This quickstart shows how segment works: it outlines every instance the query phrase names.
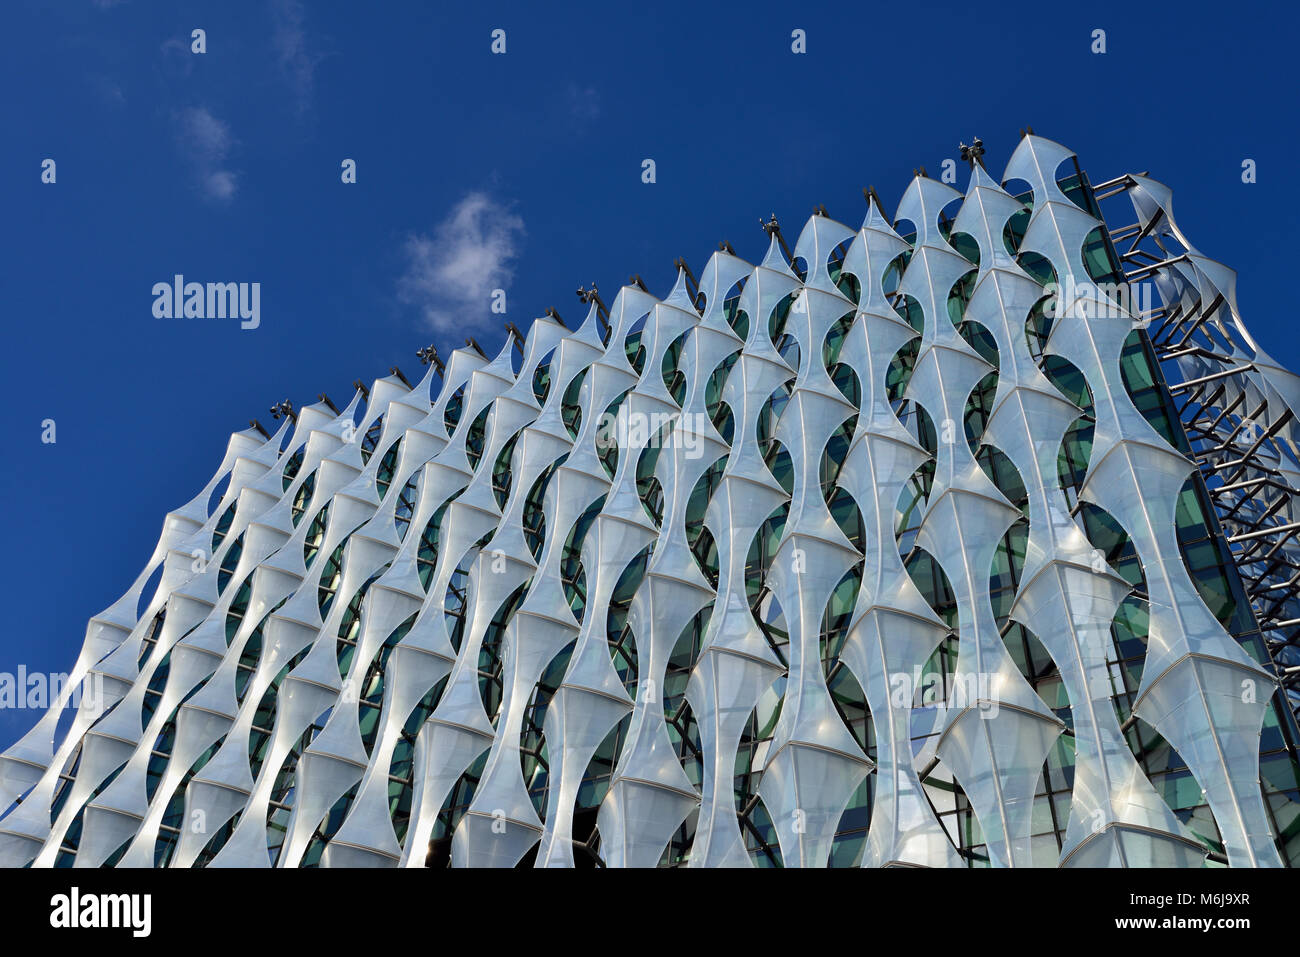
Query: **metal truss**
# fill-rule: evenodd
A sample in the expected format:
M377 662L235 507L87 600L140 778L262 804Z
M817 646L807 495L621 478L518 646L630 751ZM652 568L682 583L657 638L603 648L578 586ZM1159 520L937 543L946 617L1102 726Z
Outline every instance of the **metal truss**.
M1199 252L1184 235L1173 215L1171 189L1142 174L1125 174L1096 187L1099 201L1127 199L1134 222L1109 232L1129 283L1153 289L1156 303L1140 316L1166 376L1187 437L1271 656L1276 675L1284 687L1293 712L1300 716L1300 434L1295 413L1300 406L1300 378L1280 365L1252 337L1237 305L1235 272Z

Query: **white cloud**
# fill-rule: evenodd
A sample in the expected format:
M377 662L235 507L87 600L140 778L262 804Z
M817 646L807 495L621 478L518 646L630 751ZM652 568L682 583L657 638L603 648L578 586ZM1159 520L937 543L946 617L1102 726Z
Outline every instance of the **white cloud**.
M277 0L272 11L274 23L272 40L279 66L291 87L299 112L304 111L309 104L314 87L314 72L320 57L309 52L304 24L305 14L303 4L297 0Z
M465 195L431 234L411 235L404 246L408 267L397 283L399 300L419 307L426 321L436 331L447 332L489 325L492 290L507 288L513 276L519 241L526 235L523 220L485 192L477 191Z
M192 75L197 57L191 50L192 39L188 33L183 36L179 35L173 35L164 40L159 48L162 55L162 66L167 73L174 76L185 77Z
M228 125L216 117L205 107L190 107L174 115L179 149L192 165L199 188L208 198L223 203L231 202L237 190L237 174L224 165L234 143Z
M228 152L230 144L230 135L228 126L217 118L206 108L189 108L181 113L182 133L190 143L195 151L208 161L218 162L223 159Z
M568 109L572 118L580 123L592 122L599 117L601 110L600 97L598 91L593 87L580 87L576 84L570 83L567 92Z
M237 189L237 182L234 174L225 170L219 170L207 175L202 181L202 186L207 195L222 202L229 202L233 197Z
M106 106L119 107L126 105L126 97L120 84L110 77L102 75L94 75L90 77L91 88Z

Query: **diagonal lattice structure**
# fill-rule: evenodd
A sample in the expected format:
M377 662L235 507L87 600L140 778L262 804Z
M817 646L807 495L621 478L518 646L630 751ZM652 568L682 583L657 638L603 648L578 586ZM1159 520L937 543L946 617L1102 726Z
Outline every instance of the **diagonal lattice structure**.
M1235 274L1193 247L1173 219L1171 190L1143 175L1129 174L1097 188L1100 200L1124 194L1131 202L1136 222L1113 233L1129 283L1150 283L1160 304L1143 318L1156 353L1177 383L1171 388L1195 459L1203 475L1220 522L1294 712L1300 712L1300 516L1296 491L1300 486L1300 430L1295 417L1300 405L1300 378L1283 367L1255 341L1242 320L1236 298Z
M1106 184L1133 197L1139 224L1112 234L1072 153L1033 134L1023 137L999 184L985 171L976 142L966 194L918 174L890 222L873 191L857 231L817 210L790 250L774 216L765 258L751 266L724 243L696 279L686 263L663 301L634 279L606 305L595 288L579 290L589 313L572 332L552 310L489 359L472 341L446 358L421 349L427 372L413 387L398 371L358 390L349 407L277 405L278 432L239 431L207 487L167 518L155 553L125 596L90 622L84 648L54 706L0 761L0 862L14 866L248 866L597 865L1276 866L1300 861L1295 719L1280 686L1295 674L1295 380L1252 343L1236 309L1230 272L1191 249L1169 218L1168 190L1142 176ZM1195 336L1232 331L1250 353L1188 347ZM1132 311L1126 294L1154 276L1163 306ZM1140 243L1173 237L1182 245L1141 262Z

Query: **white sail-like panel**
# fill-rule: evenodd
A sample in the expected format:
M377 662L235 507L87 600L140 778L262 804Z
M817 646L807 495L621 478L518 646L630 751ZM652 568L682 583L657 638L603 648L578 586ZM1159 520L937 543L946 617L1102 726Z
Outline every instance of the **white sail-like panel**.
M965 194L919 173L889 221L873 191L857 230L816 209L791 247L774 216L756 266L722 243L697 277L682 259L662 300L636 276L606 305L596 288L579 290L588 313L573 331L551 309L489 357L471 340L445 357L421 349L427 370L414 386L395 368L337 409L327 398L232 436L219 469L192 500L167 515L154 553L121 598L91 620L70 677L30 732L0 755L0 865L463 867L680 866L1124 866L1277 865L1290 855L1275 833L1285 796L1260 790L1261 732L1283 707L1300 605L1300 381L1251 336L1239 312L1236 274L1191 245L1174 218L1171 190L1146 175L1127 175L1094 192L1065 146L1028 134L1010 158L1002 182L1027 182L1030 194L1014 197L984 169L977 145ZM1152 728L1179 754L1205 795L1177 806L1142 749ZM1100 219L1098 203L1125 193L1137 222L1116 230ZM1124 279L1156 290L1160 307L1129 303ZM1069 816L1041 813L1061 800L1058 770L1069 783Z

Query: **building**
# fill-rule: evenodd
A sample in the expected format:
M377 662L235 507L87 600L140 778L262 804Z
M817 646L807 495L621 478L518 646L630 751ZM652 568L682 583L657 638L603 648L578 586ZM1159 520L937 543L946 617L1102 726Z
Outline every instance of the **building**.
M965 195L920 173L890 220L873 190L857 230L817 209L790 248L774 217L763 261L751 266L724 243L696 277L685 263L662 301L635 279L606 304L596 289L579 290L589 311L574 330L551 310L490 359L471 342L442 359L430 347L417 385L395 369L338 411L327 399L236 434L208 486L167 518L155 553L124 597L91 621L71 678L96 690L65 708L72 688L0 762L0 861L8 865L263 866L577 865L1278 866L1300 862L1297 516L1300 383L1251 340L1235 304L1233 272L1194 249L1173 220L1169 190L1145 176L1127 175L1094 188L1068 149L1025 134L1000 181L986 171L976 141Z

